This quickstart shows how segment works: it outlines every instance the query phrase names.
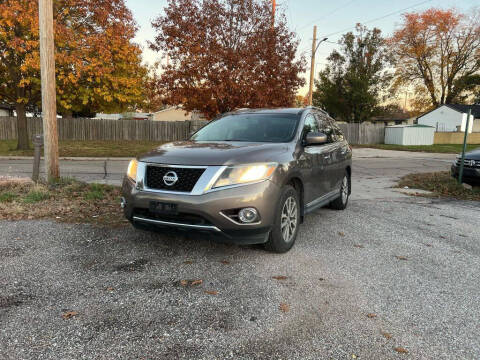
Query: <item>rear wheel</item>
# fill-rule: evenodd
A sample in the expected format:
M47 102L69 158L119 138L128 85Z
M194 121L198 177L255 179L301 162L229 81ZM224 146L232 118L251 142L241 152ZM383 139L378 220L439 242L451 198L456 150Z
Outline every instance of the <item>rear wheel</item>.
M339 210L344 210L347 206L350 193L350 181L349 176L347 172L345 172L344 178L343 178L339 196L338 198L331 202L330 206L332 209Z
M297 235L300 222L300 207L299 196L296 190L292 186L288 185L284 187L277 207L275 217L275 222L272 228L268 241L265 245L266 249L273 252L282 253L287 252L294 245Z

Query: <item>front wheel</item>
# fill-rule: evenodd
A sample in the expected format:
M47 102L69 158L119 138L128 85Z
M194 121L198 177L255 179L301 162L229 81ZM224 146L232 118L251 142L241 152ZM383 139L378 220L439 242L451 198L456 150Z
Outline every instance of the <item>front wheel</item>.
M296 190L292 186L288 185L283 188L275 215L275 222L272 228L268 241L265 245L266 249L273 252L282 253L287 252L294 245L297 235L300 222L300 207L299 196Z
M332 209L339 210L343 210L347 207L350 193L350 181L348 173L346 172L342 181L342 183L339 196L338 198L331 202L330 206Z

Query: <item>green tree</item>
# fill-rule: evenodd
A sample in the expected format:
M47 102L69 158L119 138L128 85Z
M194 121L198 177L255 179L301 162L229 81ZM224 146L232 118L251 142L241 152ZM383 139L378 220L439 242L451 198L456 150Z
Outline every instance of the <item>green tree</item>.
M327 59L329 64L321 71L319 80L315 82L316 88L313 95L313 101L314 105L322 107L337 119L349 122L364 122L380 112L379 104L383 101L381 98L388 86L391 76L387 70L388 66L388 54L386 45L379 29L370 30L357 23L356 33L349 32L343 36L339 43L341 51L334 50Z

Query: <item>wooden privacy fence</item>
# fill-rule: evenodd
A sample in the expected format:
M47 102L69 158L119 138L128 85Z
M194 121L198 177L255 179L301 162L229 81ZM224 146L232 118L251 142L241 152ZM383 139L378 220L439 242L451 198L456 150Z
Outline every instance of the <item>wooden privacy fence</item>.
M340 123L339 126L343 132L346 138L350 144L383 144L385 135L385 125L381 124L361 123Z
M136 140L155 141L168 141L183 140L188 137L191 132L195 131L206 124L208 122L199 120L191 121L155 121L133 120L112 120L81 118L58 118L58 124L59 140ZM0 140L10 140L17 139L16 117L0 117ZM27 124L29 139L35 134L43 134L42 118L27 118Z
M58 122L59 140L116 140L173 141L186 139L190 133L203 126L208 122L199 120L193 121L158 121L136 120L112 120L81 118L59 118ZM351 144L379 144L384 143L385 125L373 125L369 123L362 124L338 124ZM17 138L16 117L0 117L0 140L13 140ZM42 122L41 118L27 118L29 138L36 134L43 134Z

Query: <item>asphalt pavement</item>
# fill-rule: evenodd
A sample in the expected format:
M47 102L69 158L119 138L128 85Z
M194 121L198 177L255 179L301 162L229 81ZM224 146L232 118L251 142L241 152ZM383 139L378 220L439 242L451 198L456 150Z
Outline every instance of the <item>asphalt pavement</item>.
M448 170L451 163L455 158L455 154L444 154L396 151L360 148L362 149L354 149L353 156L354 161L353 166L354 180L353 184L354 198L368 198L382 196L382 193L378 193L379 188L389 188L397 181L399 177L410 173ZM105 183L115 185L120 185L130 159L126 158L62 158L60 162L61 176L75 177L84 181ZM18 157L0 157L0 175L30 177L32 172L32 158ZM40 175L44 177L44 164L42 159ZM390 191L386 194L391 197Z
M478 203L410 197L389 188L398 177L410 172L446 170L454 156L425 156L357 150L354 161L354 194L346 211L318 210L306 218L294 248L287 254L271 254L258 247L242 247L220 243L192 234L169 235L137 231L131 228L114 229L42 221L0 222L0 359L380 359L480 359L480 229L478 225L480 210ZM115 162L112 166L121 178L123 164ZM96 172L86 168L81 169L89 181Z

